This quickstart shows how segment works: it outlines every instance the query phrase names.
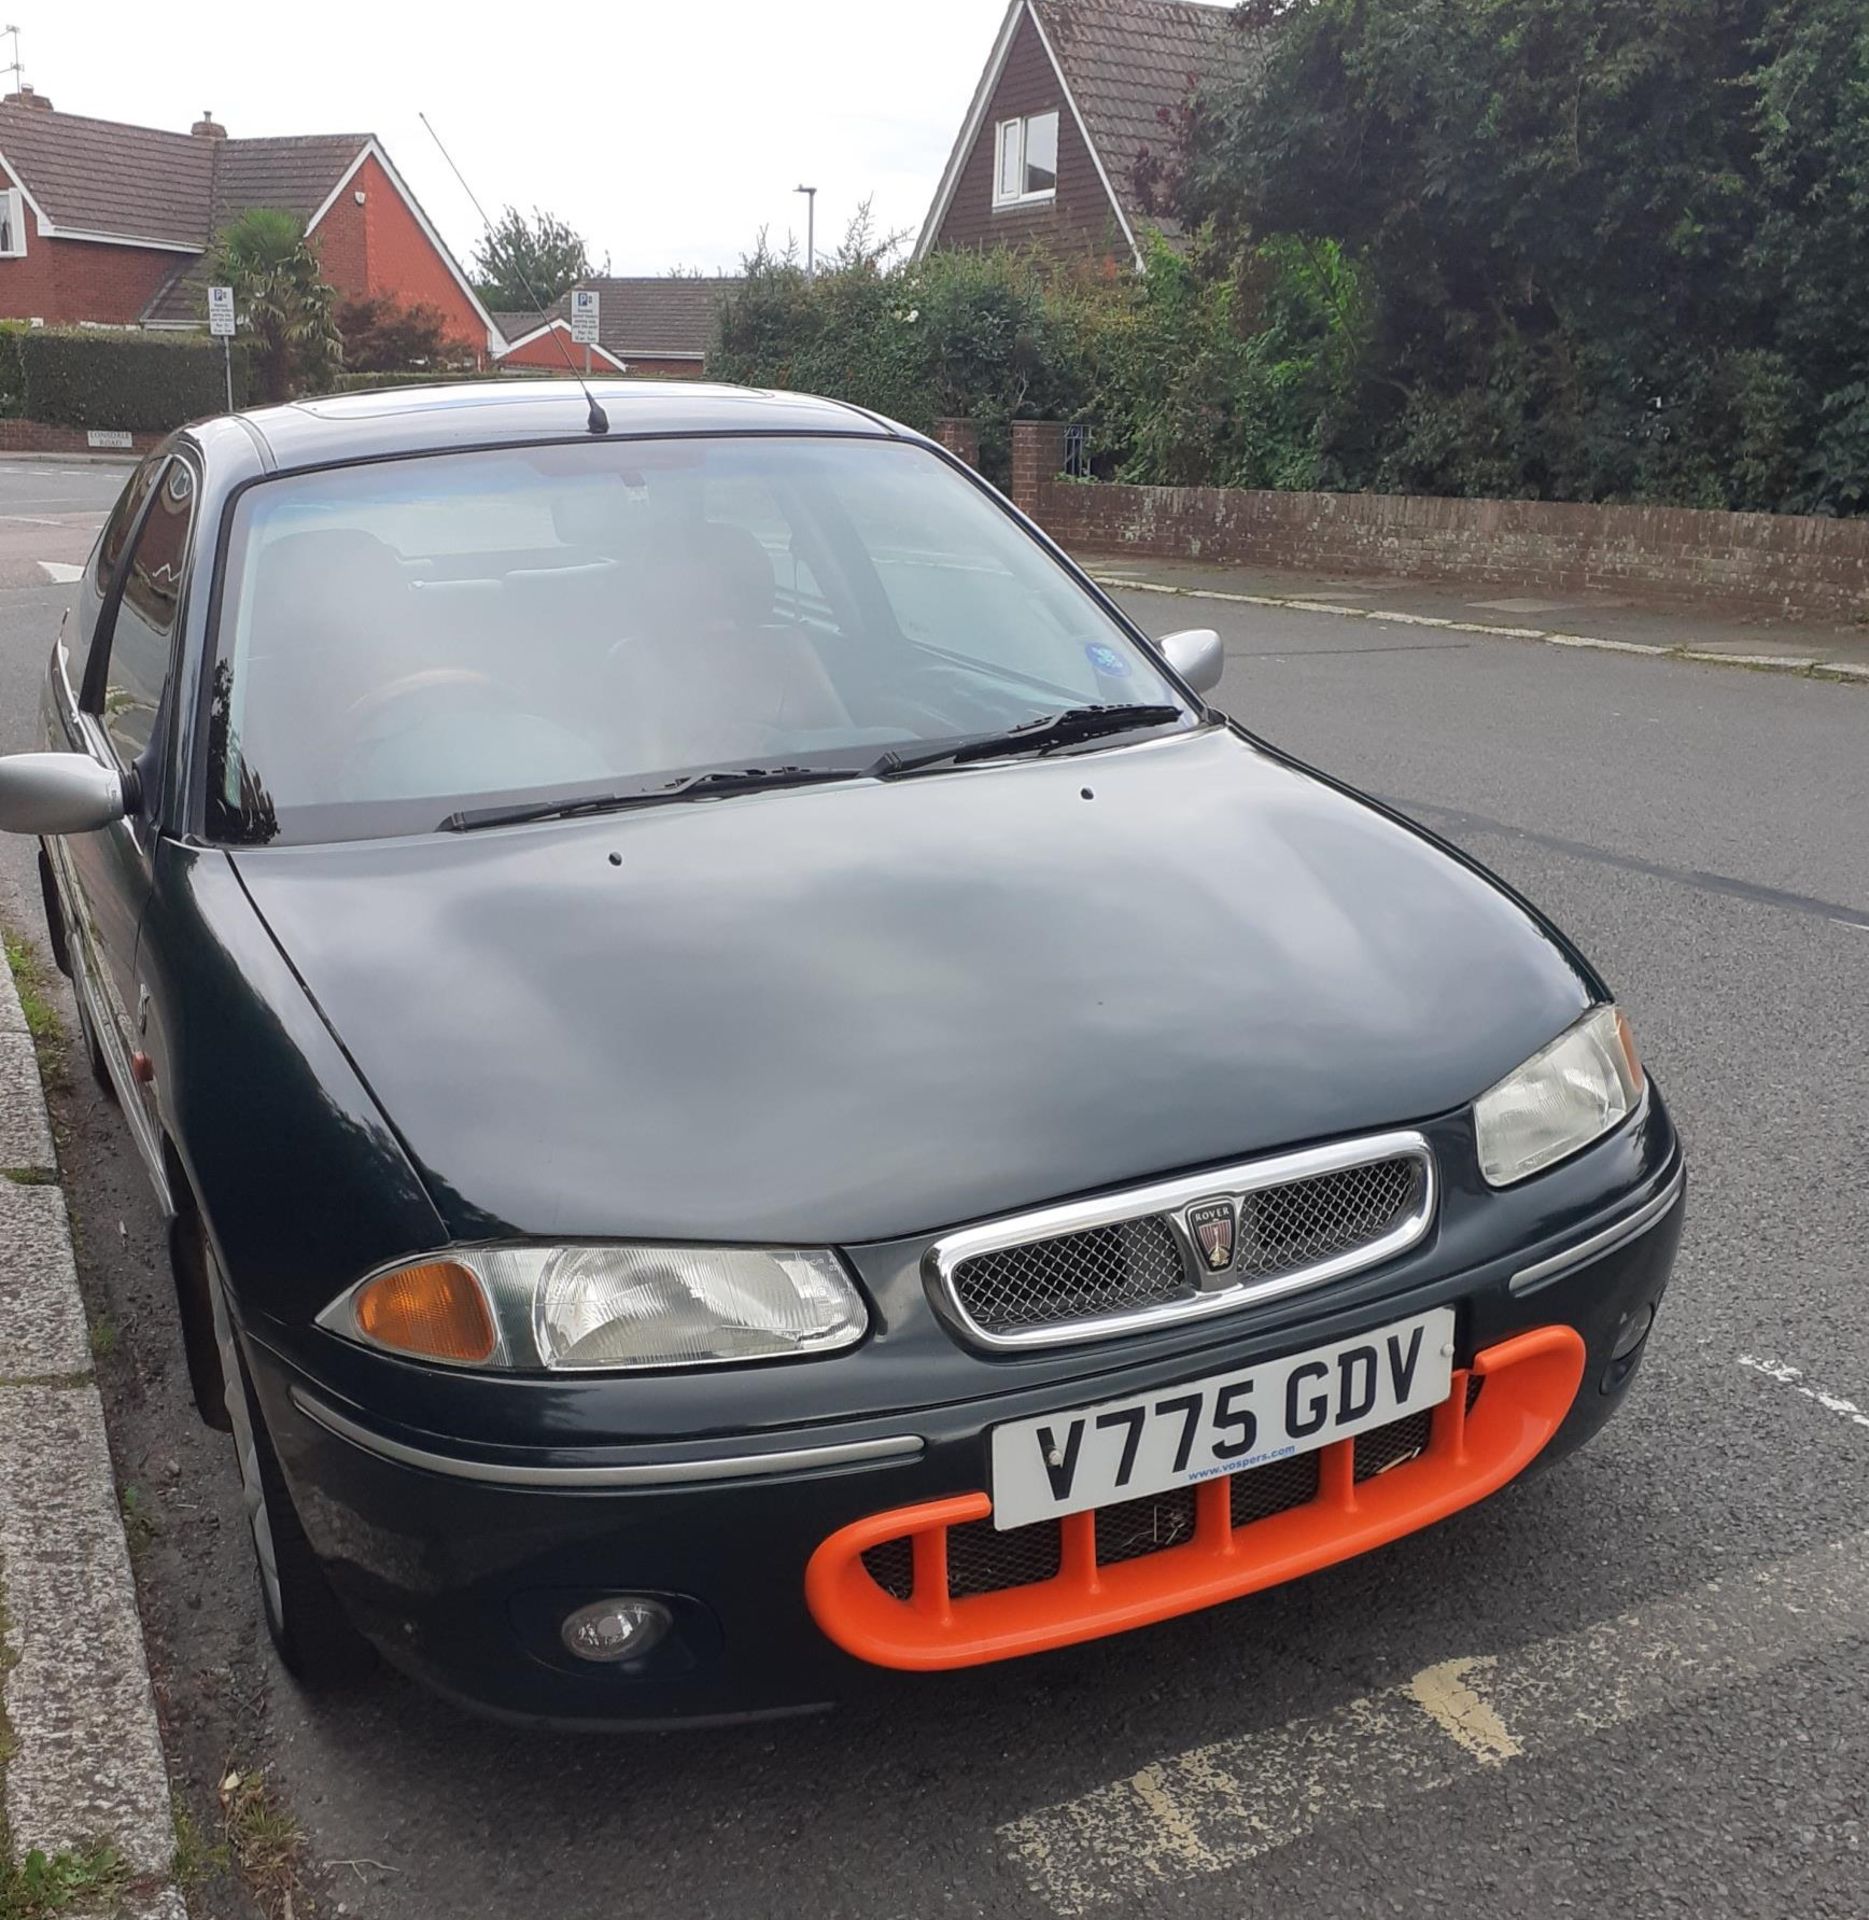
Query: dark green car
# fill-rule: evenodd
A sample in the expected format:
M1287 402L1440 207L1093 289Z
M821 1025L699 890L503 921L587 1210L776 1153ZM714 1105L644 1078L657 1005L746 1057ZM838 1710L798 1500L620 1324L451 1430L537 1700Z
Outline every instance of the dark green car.
M1204 704L1223 663L1210 632L1151 642L1035 528L941 449L865 413L800 397L659 384L511 382L314 401L190 427L139 466L104 529L50 663L43 753L0 762L0 826L41 836L48 915L88 1041L171 1220L177 1302L199 1408L235 1435L269 1627L294 1673L327 1684L381 1653L461 1701L534 1720L620 1724L788 1711L837 1699L877 1672L949 1669L1067 1645L1238 1598L1437 1522L1594 1433L1627 1391L1667 1280L1684 1214L1682 1149L1604 983L1537 911L1419 827L1289 759Z

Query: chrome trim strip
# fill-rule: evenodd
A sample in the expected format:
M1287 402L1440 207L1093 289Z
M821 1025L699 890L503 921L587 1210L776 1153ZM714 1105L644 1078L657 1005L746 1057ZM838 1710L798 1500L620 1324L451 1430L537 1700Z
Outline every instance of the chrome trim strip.
M1686 1172L1683 1164L1661 1194L1631 1214L1557 1254L1512 1274L1508 1290L1516 1296L1532 1292L1596 1257L1611 1252L1642 1234L1671 1210L1684 1192Z
M1432 1149L1419 1131L1405 1130L1295 1152L1007 1217L942 1237L924 1255L924 1270L937 1306L966 1339L991 1350L1016 1351L1076 1344L1202 1320L1299 1293L1387 1261L1418 1243L1430 1230L1438 1205L1438 1175ZM1260 1281L1197 1293L1193 1297L1152 1307L1000 1334L981 1328L961 1302L953 1276L966 1259L1072 1233L1174 1211L1207 1199L1242 1196L1268 1187L1396 1157L1415 1158L1424 1174L1420 1199L1408 1217L1383 1237L1329 1260Z
M359 1425L294 1385L289 1390L290 1401L299 1411L335 1435L385 1460L454 1478L492 1485L540 1489L579 1490L667 1486L743 1479L919 1456L926 1445L920 1436L906 1435L756 1454L650 1464L573 1467L531 1467L467 1460L406 1446Z

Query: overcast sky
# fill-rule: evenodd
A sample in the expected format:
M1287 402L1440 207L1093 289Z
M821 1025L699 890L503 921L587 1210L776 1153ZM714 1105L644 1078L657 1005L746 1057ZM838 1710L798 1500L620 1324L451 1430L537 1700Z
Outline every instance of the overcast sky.
M412 5L396 0L347 9L204 0L154 7L145 0L12 0L4 18L18 24L26 79L62 110L184 131L205 107L235 136L372 131L464 263L479 237L479 221L416 116L425 110L490 214L507 202L557 211L584 234L595 262L619 273L733 269L762 226L805 239L800 182L819 186L819 243L834 242L866 195L884 227L919 229L1002 15L1005 0L601 0L591 5Z

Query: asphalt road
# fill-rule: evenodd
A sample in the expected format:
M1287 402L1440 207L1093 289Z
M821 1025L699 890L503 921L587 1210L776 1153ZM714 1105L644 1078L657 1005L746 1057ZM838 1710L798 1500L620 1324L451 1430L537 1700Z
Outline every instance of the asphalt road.
M307 1705L265 1653L241 1538L232 1458L188 1416L155 1219L113 1115L76 1068L55 1106L88 1299L113 1332L102 1368L180 1799L210 1831L223 1770L264 1768L305 1836L294 1910L429 1917L1000 1916L1586 1912L1860 1916L1869 1912L1869 812L1869 689L1244 608L1137 598L1145 624L1221 624L1231 660L1220 703L1285 746L1409 808L1543 902L1597 960L1621 996L1688 1140L1694 1170L1688 1238L1642 1380L1622 1418L1564 1468L1367 1560L1216 1613L1014 1668L903 1686L881 1705L767 1728L633 1740L545 1737L470 1722L390 1677L342 1703ZM27 584L0 593L0 748L20 743L61 593ZM210 1864L192 1893L197 1916L252 1912L252 1890ZM0 864L0 912L31 925L35 903L16 853ZM0 515L29 512L37 477L0 465ZM99 510L121 475L74 483Z

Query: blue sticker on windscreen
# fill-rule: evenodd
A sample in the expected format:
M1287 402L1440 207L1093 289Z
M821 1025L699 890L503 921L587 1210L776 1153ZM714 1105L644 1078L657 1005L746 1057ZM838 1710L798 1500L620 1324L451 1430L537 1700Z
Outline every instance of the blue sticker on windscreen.
M1130 673L1129 663L1115 648L1105 643L1095 643L1085 646L1085 655L1095 671L1102 676L1114 678L1127 678Z

